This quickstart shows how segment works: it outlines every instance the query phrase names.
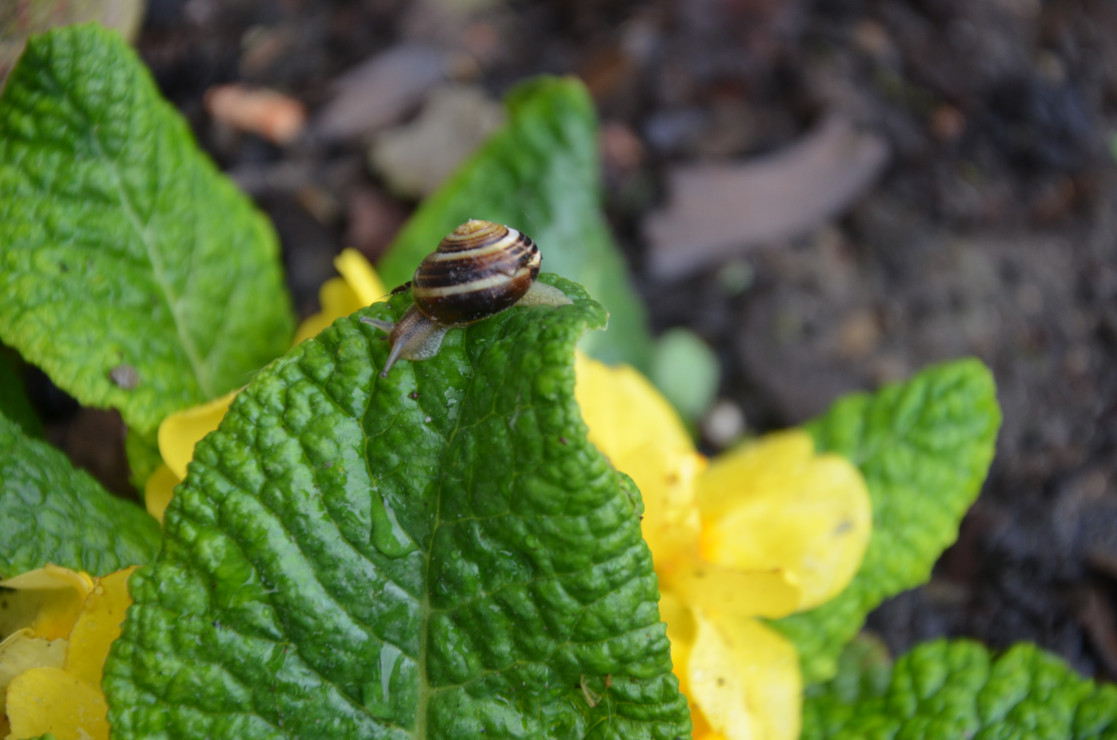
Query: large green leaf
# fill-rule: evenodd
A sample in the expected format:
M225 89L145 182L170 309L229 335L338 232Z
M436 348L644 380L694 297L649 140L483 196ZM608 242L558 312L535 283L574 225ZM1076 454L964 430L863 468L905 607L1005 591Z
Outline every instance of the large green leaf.
M993 457L995 441L1001 418L991 374L978 360L964 360L929 368L908 382L890 386L873 395L857 394L842 398L825 415L807 426L819 450L849 457L865 477L872 499L873 531L862 565L849 587L833 600L814 610L776 621L771 624L795 642L800 654L806 684L832 677L840 651L859 630L867 613L884 599L925 582L940 553L955 541L961 518L975 500Z
M159 525L136 504L112 496L84 471L76 470L62 452L41 441L28 437L15 423L0 414L0 578L6 578L51 563L100 575L128 566L149 562L158 548L160 537Z
M273 232L261 214L198 151L182 118L161 98L145 67L116 34L92 25L58 29L30 40L0 99L0 333L0 338L47 372L55 383L87 405L118 407L128 425L149 434L167 413L216 396L249 381L252 372L287 349L293 323Z
M609 332L587 335L582 349L607 362L625 361L646 370L650 357L650 342L642 305L630 285L626 268L603 217L596 121L593 104L584 86L576 80L542 77L520 85L507 96L508 121L423 204L401 232L378 267L389 286L407 282L423 257L434 249L441 238L460 223L474 217L507 224L528 233L542 248L544 269L580 283L609 310Z
M1019 644L996 658L978 642L943 640L921 645L897 661L888 686L846 702L830 683L805 702L802 740L953 740L961 737L976 740L1084 740L1117 737L1117 686L1100 686L1075 674L1062 660L1030 644Z
M358 317L398 318L409 299L401 295L340 320L266 369L239 395L218 430L202 441L165 517L165 544L158 558L129 582L135 600L105 669L111 722L117 737L639 738L689 738L689 711L673 677L650 553L640 536L640 495L589 442L574 397L573 347L586 328L603 326L605 311L573 283L544 275L575 300L572 306L517 308L447 336L439 356L422 362L401 362L382 380L378 378L388 350L383 335Z

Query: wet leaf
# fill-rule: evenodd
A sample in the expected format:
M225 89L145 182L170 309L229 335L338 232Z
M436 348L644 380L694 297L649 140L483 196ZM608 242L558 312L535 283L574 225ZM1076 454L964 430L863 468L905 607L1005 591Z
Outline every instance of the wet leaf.
M399 295L338 321L264 370L236 399L219 429L202 440L165 518L166 544L153 564L132 576L133 605L105 670L111 722L116 737L448 737L675 738L689 735L689 714L672 672L650 553L641 536L639 494L589 442L574 396L574 345L586 329L603 326L605 312L575 284L544 275L574 300L573 305L518 307L447 336L436 358L396 364L385 380L377 375L388 354L383 335L359 317L399 318L411 298Z

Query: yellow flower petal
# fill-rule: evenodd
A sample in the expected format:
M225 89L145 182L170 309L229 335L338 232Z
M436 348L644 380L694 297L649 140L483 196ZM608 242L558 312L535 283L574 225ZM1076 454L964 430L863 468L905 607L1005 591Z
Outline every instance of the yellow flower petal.
M82 611L71 633L64 668L70 674L92 686L100 687L103 668L111 643L121 634L121 625L128 607L132 602L127 587L127 580L134 570L134 566L110 574L100 579L85 601Z
M0 587L12 589L0 602L0 634L8 635L22 628L29 628L37 636L50 640L67 637L80 613L85 599L94 587L93 579L87 574L48 564L43 568L28 572L0 582Z
M316 335L339 318L385 298L389 294L373 267L358 250L347 248L333 261L341 276L326 281L319 290L320 311L306 319L299 327L296 333L294 345Z
M216 429L239 390L238 389L206 403L170 415L163 420L158 429L158 445L161 456L172 472L181 480L185 478L187 464L192 459L195 445L207 434Z
M175 487L182 481L166 464L162 464L154 471L145 484L144 498L146 510L162 524L165 511L173 497Z
M99 689L85 683L61 669L48 667L29 670L16 677L8 687L7 707L11 733L8 737L12 740L31 738L51 732L57 740L108 740L109 726L107 720L107 705Z
M635 369L627 365L609 366L578 352L575 359L577 379L575 393L594 444L612 459L625 459L631 452L653 442L662 449L677 453L693 453L694 447L686 428L671 405L647 379Z
M761 570L737 570L708 563L690 561L675 571L666 579L661 579L662 587L671 591L691 607L720 612L731 616L776 618L786 616L796 611L802 602L801 590L793 574L783 569Z
M629 475L640 490L645 506L642 530L655 558L657 570L669 570L684 553L692 550L697 537L699 523L694 496L694 481L705 466L705 459L695 451L687 431L673 408L645 377L629 366L610 367L579 353L576 357L576 397L589 430L589 440L621 471Z
M774 631L755 620L708 614L695 612L697 635L686 668L692 706L697 707L695 726L702 734L719 733L729 740L796 740L800 732L801 690L798 656L794 647Z
M697 635L697 626L690 608L668 591L662 591L659 605L660 617L666 623L674 674L678 677L680 691L685 695L689 695L686 667L689 663L691 651Z
M369 305L384 298L388 292L375 270L365 257L358 250L346 247L334 261L335 267L352 289L360 303L357 307L341 315L347 315L358 308Z
M345 316L368 304L361 303L359 297L343 278L335 277L326 281L319 290L319 302L321 310L304 320L297 329L292 345L296 345L307 339L315 336L341 316Z
M845 589L859 567L868 542L871 525L871 508L868 490L858 470L848 460L836 455L816 455L809 434L796 430L767 436L757 443L719 457L698 481L698 499L702 517L701 555L705 560L731 569L750 571L786 570L794 574L803 594L799 609L813 608Z
M61 668L64 664L68 640L62 639L50 640L35 636L31 630L23 628L10 635L0 643L0 717L6 716L6 691L12 680L21 673L36 667L54 667Z

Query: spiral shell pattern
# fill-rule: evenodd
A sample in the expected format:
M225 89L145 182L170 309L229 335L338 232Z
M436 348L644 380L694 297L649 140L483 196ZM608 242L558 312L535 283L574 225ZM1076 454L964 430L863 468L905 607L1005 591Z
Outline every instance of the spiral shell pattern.
M514 305L531 287L540 271L541 255L538 247L529 237L513 228L487 221L471 220L462 224L440 242L436 251L425 258L415 272L411 287L413 299L418 310L437 323L448 326L464 326L500 312Z

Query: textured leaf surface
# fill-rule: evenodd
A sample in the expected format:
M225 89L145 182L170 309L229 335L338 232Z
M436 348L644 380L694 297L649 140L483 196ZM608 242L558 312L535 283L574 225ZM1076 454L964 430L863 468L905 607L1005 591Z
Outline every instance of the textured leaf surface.
M28 437L15 423L0 414L0 578L5 578L52 563L101 576L126 566L150 562L158 548L161 534L157 523L136 504L116 498L103 489L90 475L74 468L64 454L44 442Z
M807 426L820 451L842 454L859 467L869 487L873 508L873 532L861 567L850 586L835 599L816 609L771 623L797 644L807 685L833 676L839 653L860 628L868 612L886 598L925 582L940 553L956 539L959 522L978 494L992 459L1001 416L991 373L977 360L964 360L929 368L908 382L890 386L873 395L855 394L842 399L825 415Z
M854 702L844 702L829 692L807 699L804 709L803 740L918 740L953 740L961 737L976 740L1086 740L1090 738L1117 738L1117 686L1100 686L1075 674L1062 660L1030 644L1019 644L996 658L984 646L970 641L942 641L923 644L896 662L889 686L880 693L872 692Z
M0 338L48 373L54 382L87 405L118 407L128 425L148 434L168 412L214 397L247 382L253 371L285 350L294 326L277 257L277 243L268 223L196 148L183 120L160 96L146 69L117 35L92 25L57 29L30 41L0 100Z
M604 324L604 311L572 283L545 275L576 301L571 306L516 308L448 336L436 359L397 363L386 380L378 377L388 349L381 334L357 316L399 317L409 298L401 295L342 319L264 370L237 398L218 430L202 441L165 518L165 545L154 564L135 573L130 584L135 601L105 669L111 721L116 737L656 738L689 737L689 713L670 670L669 648L656 605L658 594L649 551L640 536L640 495L588 441L573 394L573 347L585 329Z
M580 283L609 310L609 332L589 334L581 347L605 362L624 361L646 370L650 357L650 341L642 306L629 283L625 266L603 217L596 119L593 104L584 86L574 79L540 78L519 86L507 96L508 122L433 195L427 199L401 232L378 267L388 286L406 283L423 257L433 250L441 238L466 219L479 218L507 224L528 233L541 247L544 269Z

